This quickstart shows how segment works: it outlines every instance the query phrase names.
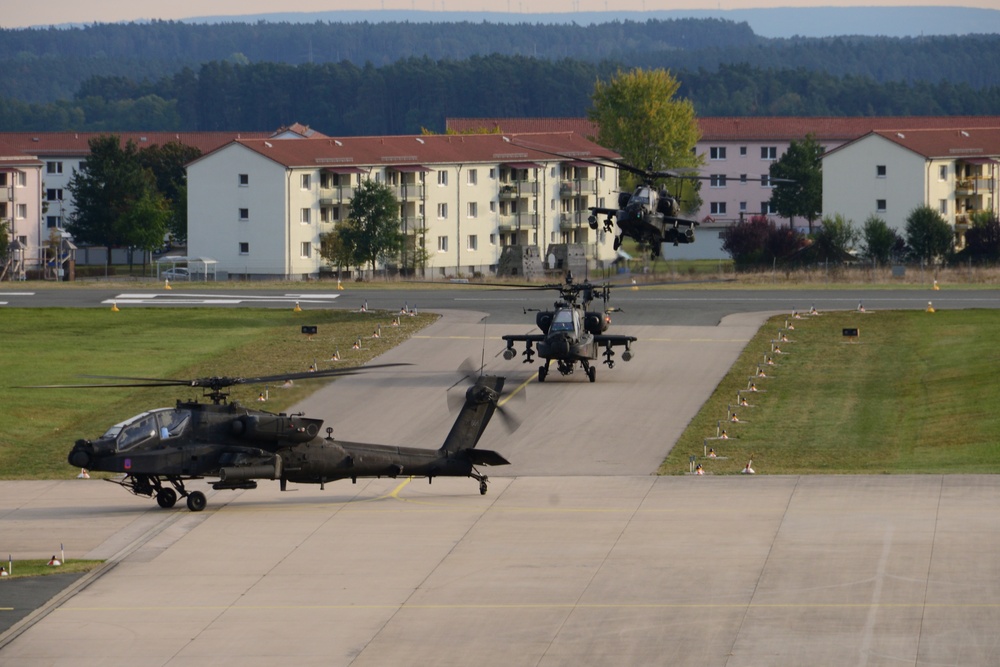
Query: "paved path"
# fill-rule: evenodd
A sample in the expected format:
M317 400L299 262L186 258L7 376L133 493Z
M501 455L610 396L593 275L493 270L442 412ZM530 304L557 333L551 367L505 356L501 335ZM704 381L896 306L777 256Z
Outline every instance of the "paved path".
M166 511L96 480L0 483L0 545L27 556L49 557L57 541L66 543L68 558L109 558L109 565L0 637L0 663L17 666L66 665L383 665L397 663L436 665L994 665L1000 663L1000 570L997 566L1000 481L996 476L654 477L653 470L764 318L739 316L716 327L648 327L639 332L636 361L600 371L595 385L577 376L527 383L528 401L515 406L524 423L513 435L491 423L482 442L513 460L514 466L492 470L489 494L481 497L472 479L362 480L279 492L276 481L247 492L210 492L206 512ZM310 398L303 410L327 418L340 438L438 447L452 421L443 394L454 379L453 367L467 356L485 357L488 371L506 371L511 387L529 380L534 370L490 355L497 333L474 312L457 312L386 356L416 363L405 373L346 377Z

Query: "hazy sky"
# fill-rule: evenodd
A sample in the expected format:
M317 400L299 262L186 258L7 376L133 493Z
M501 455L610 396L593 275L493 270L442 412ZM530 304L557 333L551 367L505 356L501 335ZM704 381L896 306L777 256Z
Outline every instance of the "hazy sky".
M76 0L53 0L29 1L9 1L0 14L0 27L9 28L52 25L66 23L104 23L150 19L172 20L208 16L232 16L281 12L310 12L340 10L382 9L436 11L482 11L526 13L566 13L574 11L605 11L609 8L628 11L683 9L733 10L763 7L801 6L959 6L1000 9L1000 0L872 0L547 0L543 2L524 0L296 0L278 4L270 0L176 0L170 3L159 0L98 0L91 2Z

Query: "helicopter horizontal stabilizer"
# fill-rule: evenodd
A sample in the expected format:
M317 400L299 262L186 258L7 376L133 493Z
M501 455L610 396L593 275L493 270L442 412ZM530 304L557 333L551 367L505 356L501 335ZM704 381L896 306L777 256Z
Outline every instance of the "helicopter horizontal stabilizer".
M511 463L501 455L495 451L490 450L468 449L465 452L471 460L473 465L484 465L489 466L508 465Z

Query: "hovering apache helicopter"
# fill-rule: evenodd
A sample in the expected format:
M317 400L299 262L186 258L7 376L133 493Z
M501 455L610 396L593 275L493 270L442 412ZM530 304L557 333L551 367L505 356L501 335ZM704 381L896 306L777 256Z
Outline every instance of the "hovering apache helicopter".
M189 510L202 511L208 502L203 492L185 488L185 482L206 477L218 477L213 489L254 489L258 479L279 480L283 492L288 482L318 484L349 478L413 476L468 476L480 482L480 494L486 494L488 477L478 472L476 467L510 464L500 453L475 448L498 405L504 377L483 375L466 391L464 404L443 445L437 450L334 440L330 427L323 438L319 433L324 421L299 414L276 414L227 402L227 387L243 384L260 384L358 373L362 367L350 368L252 378L209 377L187 381L107 377L129 383L86 385L48 385L52 387L141 387L174 386L202 387L208 402L178 400L175 407L149 410L115 425L96 440L78 439L67 458L75 468L124 474L124 478L110 479L135 494L154 498L163 509L173 507L179 496L186 497ZM385 364L364 369L383 368L400 364Z
M642 180L632 193L620 192L618 198L618 208L590 207L591 214L588 219L591 229L598 229L598 215L605 215L604 232L613 232L615 222L621 232L614 240L614 250L620 248L622 237L629 237L640 243L648 244L653 258L659 257L662 243L685 244L695 241L694 229L700 222L681 217L681 200L669 192L665 185L656 188L656 182L668 178L695 180L708 180L713 177L665 170L641 169L617 160L613 160L618 167L639 176ZM773 178L769 182L788 182L784 179ZM745 178L750 181L760 181L761 179Z
M640 243L647 243L654 258L659 256L661 243L668 242L677 244L694 242L694 227L698 226L699 222L681 217L680 200L669 193L665 186L655 188L655 182L667 178L684 178L697 179L702 177L669 171L643 170L619 161L615 161L620 168L640 176L642 180L633 193L619 192L617 208L590 207L589 226L596 231L598 227L598 215L605 215L604 228L605 232L612 232L616 222L621 234L614 238L614 250L620 248L622 237L629 237Z
M553 289L559 291L561 300L555 302L553 311L537 311L536 323L542 334L515 334L501 336L508 344L502 355L508 360L513 359L516 354L514 346L515 342L526 342L523 363L532 363L535 352L532 346L537 343L537 353L546 363L538 369L538 381L544 383L552 360L556 362L558 371L563 375L571 375L577 363L581 364L591 383L596 381L596 367L589 363L597 359L599 347L604 347L604 363L610 368L615 367L613 346L625 346L622 359L627 362L633 358L630 344L638 340L632 336L604 334L610 323L610 312L621 312L607 307L611 285L606 284L599 287L588 283L574 283L572 273L568 272L564 283L540 286L528 289ZM588 308L598 295L602 298L604 306L602 312L589 311Z

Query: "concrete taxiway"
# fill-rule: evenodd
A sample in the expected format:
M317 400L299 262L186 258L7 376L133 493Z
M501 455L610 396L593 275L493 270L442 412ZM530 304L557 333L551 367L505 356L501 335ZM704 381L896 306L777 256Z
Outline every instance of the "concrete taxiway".
M439 445L452 420L443 395L456 362L471 355L529 393L524 404L507 403L523 422L513 435L491 423L480 445L503 453L514 465L491 470L487 496L470 479L380 479L279 491L275 481L248 492L210 492L206 512L161 509L99 480L0 483L1 546L48 558L57 542L66 543L69 557L109 559L105 568L0 636L0 661L5 665L274 665L384 665L388 664L481 665L992 665L1000 663L1000 568L995 557L1000 541L1000 479L993 476L766 476L655 477L650 474L763 320L763 315L726 318L719 327L640 327L636 361L600 369L594 385L579 375L532 383L533 368L496 358L498 332L471 313L454 313L388 354L386 361L411 360L406 372L347 377L314 394L301 409L329 420L339 438L432 447Z

